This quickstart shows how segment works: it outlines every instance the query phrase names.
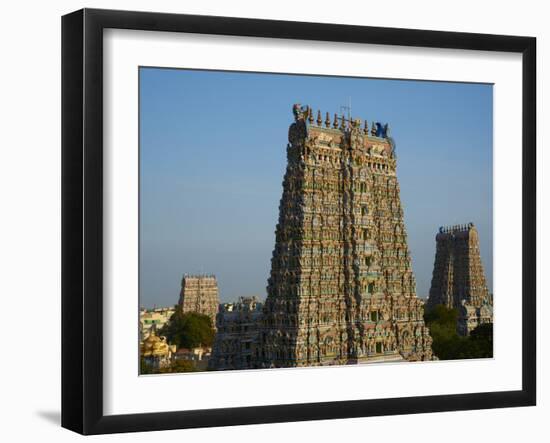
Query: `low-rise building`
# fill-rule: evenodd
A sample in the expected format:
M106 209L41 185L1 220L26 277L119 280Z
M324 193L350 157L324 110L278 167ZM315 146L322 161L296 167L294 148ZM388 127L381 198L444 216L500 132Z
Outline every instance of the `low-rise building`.
M139 323L140 337L141 341L145 340L150 334L153 327L158 331L166 324L175 312L175 307L160 307L162 308L144 309L144 308L140 310L140 325Z
M176 352L173 357L174 360L184 360L197 362L202 361L207 359L211 356L212 348L210 347L200 347L190 348L180 347Z

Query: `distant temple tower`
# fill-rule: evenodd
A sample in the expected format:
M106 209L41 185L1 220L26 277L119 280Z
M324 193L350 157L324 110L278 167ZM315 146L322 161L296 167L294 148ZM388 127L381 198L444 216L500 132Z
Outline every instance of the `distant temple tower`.
M182 279L179 303L182 307L184 313L193 312L209 316L212 322L212 326L215 327L216 315L218 311L219 298L217 281L215 275L186 275Z
M489 293L480 254L478 233L473 223L446 227L441 227L436 237L436 253L431 287L427 304L428 309L440 304L459 310L457 330L460 335L467 335L481 323L492 323L493 317L492 297Z
M395 145L389 135L389 126L373 122L371 129L359 120L335 116L332 121L327 112L324 122L319 111L315 120L311 108L295 105L293 109L295 122L289 127L289 143L287 147L287 168L285 173L273 254L257 354L259 367L285 367L360 363L373 361L432 360L431 338L423 320L423 303L416 295L416 285L407 243L397 177Z

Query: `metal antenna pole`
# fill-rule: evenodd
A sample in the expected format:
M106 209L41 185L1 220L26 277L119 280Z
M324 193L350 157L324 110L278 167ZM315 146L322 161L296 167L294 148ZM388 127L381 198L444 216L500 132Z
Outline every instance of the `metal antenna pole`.
M351 121L351 97L349 97L348 102L348 106L344 105L340 106L340 108L343 115L347 110L347 121Z

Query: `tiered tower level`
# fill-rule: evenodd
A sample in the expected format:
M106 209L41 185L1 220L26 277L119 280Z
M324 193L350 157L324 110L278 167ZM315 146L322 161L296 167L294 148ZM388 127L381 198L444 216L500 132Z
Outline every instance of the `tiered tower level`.
M423 320L423 302L416 297L416 286L409 253L397 178L395 145L389 135L389 126L374 122L370 129L367 122L335 115L333 120L326 114L324 121L319 111L315 120L311 108L295 105L293 109L295 122L289 127L288 162L284 179L270 276L268 283L258 357L261 367L285 367L357 363L371 361L432 359L431 338Z
M459 310L457 329L461 335L467 335L480 324L493 321L492 298L488 290L483 266L480 255L478 231L472 222L468 224L441 227L436 236L436 253L431 287L427 304L428 309L440 304Z
M189 275L185 274L182 280L179 302L184 313L193 312L209 316L212 322L212 326L215 327L216 321L216 315L218 311L219 301L218 285L215 275Z

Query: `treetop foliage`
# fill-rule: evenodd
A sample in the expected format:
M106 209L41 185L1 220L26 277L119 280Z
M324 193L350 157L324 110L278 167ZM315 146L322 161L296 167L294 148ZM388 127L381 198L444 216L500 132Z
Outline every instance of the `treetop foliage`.
M160 331L158 335L166 336L169 343L174 344L179 348L193 348L201 346L211 347L213 343L215 334L211 320L208 316L193 312L183 313L181 306L178 306L175 312Z
M492 323L483 324L474 329L467 338L457 334L457 328L458 310L454 308L450 309L443 305L437 305L430 310L425 312L424 317L425 322L429 328L433 341L432 348L435 355L441 360L465 359L480 358L491 358L493 354L493 327Z

